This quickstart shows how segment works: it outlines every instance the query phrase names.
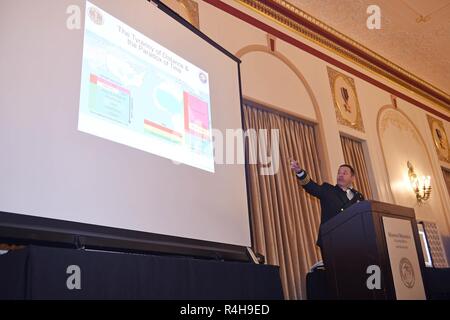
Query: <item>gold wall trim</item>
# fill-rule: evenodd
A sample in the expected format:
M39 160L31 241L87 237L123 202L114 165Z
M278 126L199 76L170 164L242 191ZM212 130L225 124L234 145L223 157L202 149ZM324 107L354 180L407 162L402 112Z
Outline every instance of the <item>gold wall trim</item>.
M312 122L317 125L316 136L319 147L319 153L321 158L329 160L321 162L321 168L324 173L322 177L325 180L331 181L333 177L331 169L330 158L328 152L327 143L321 110L317 99L312 88L307 80L298 68L286 57L278 51L272 51L269 43L265 46L256 44L252 45L248 45L242 48L235 53L235 56L241 59L247 54L257 52L262 52L273 56L278 59L288 67L293 72L303 85L308 94L314 109L316 119L312 121L308 119L305 119L303 115L287 111L279 107L269 106L264 102L258 101L251 97L246 98L249 100L272 108L279 111L290 114L297 118Z
M175 0L171 1L165 0L161 0L164 4L170 8L181 16L191 24L198 29L200 29L199 14L199 10L197 1L191 0Z
M178 0L181 6L185 8L189 14L189 22L193 25L198 29L200 28L199 15L198 3L196 1L190 0Z
M433 143L435 147L436 152L440 161L444 161L445 162L450 163L450 156L449 141L445 129L443 122L441 120L431 116L427 113L427 118L431 135L432 135Z
M347 76L334 69L327 66L329 80L335 111L337 121L342 125L352 128L365 133L361 112L359 101L356 88L353 78ZM346 116L342 106L336 93L336 87L338 79L342 79L345 84L346 89L349 89L350 93L353 97L354 104L350 114L353 113L354 120L352 119L349 120ZM344 105L346 104L344 101Z
M283 9L278 10L266 4L269 0L263 1L257 0L233 0L236 2L258 13L322 47L352 62L366 70L381 76L396 84L401 86L408 90L417 94L450 111L450 95L438 88L411 73L354 40L348 37L286 1L282 0L270 0L275 5ZM307 23L312 24L319 32L304 25ZM337 44L333 37L337 39L345 45ZM400 76L384 69L392 70L400 75ZM425 90L414 84L415 82L427 90ZM288 13L292 18L283 13L283 10Z

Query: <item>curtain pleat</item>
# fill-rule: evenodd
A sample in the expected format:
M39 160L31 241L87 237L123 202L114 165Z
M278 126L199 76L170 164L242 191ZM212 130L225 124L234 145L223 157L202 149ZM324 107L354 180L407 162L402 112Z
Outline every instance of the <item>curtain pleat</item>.
M343 151L345 162L350 165L354 168L356 172L355 185L354 184L355 189L362 193L366 199L373 199L372 193L369 180L368 172L364 155L362 143L353 139L341 135L341 143Z
M254 156L253 150L257 150L258 164L247 164L249 180L250 204L254 250L264 255L267 263L280 266L280 275L284 293L285 299L306 299L306 275L312 265L321 259L320 252L315 244L320 223L320 204L318 200L305 192L299 185L297 179L290 168L290 158L297 159L301 166L308 171L312 178L321 183L322 179L314 126L255 105L251 102L244 102L244 119L245 129L267 130L268 144L272 144L270 130L279 130L279 148L280 162L279 171L273 175L260 175L261 163L266 163L267 152L258 146L250 146L246 143L247 157Z
M447 188L447 190L450 197L450 171L443 168L442 169L442 170L444 178Z

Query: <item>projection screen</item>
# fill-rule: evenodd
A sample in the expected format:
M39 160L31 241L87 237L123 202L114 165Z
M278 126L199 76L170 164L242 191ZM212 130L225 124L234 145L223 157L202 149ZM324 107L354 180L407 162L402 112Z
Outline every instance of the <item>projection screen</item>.
M224 132L242 128L238 63L146 0L93 0L89 2L77 0L42 0L31 6L28 0L1 1L0 8L1 59L0 132L0 211L97 225L242 246L251 246L244 163L221 164L214 160L213 131Z

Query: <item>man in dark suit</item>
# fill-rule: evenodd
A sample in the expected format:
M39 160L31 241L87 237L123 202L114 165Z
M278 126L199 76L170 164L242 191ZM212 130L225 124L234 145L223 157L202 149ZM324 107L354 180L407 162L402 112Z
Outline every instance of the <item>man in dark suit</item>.
M320 185L313 181L305 170L301 169L296 160L291 160L291 169L295 172L301 186L310 194L316 197L320 200L321 210L321 226L327 221L357 202L364 200L364 196L352 187L355 177L355 172L352 166L346 164L340 165L337 175L337 184L334 186L328 183L324 183ZM320 236L320 226L317 244L320 248L322 244Z

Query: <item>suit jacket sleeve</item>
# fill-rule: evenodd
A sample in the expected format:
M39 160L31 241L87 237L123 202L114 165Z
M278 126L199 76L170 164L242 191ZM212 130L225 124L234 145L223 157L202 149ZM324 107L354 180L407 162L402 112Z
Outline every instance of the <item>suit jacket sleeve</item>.
M297 175L300 184L305 190L305 191L314 196L320 199L322 197L323 187L311 179L308 173L304 170L301 170Z

